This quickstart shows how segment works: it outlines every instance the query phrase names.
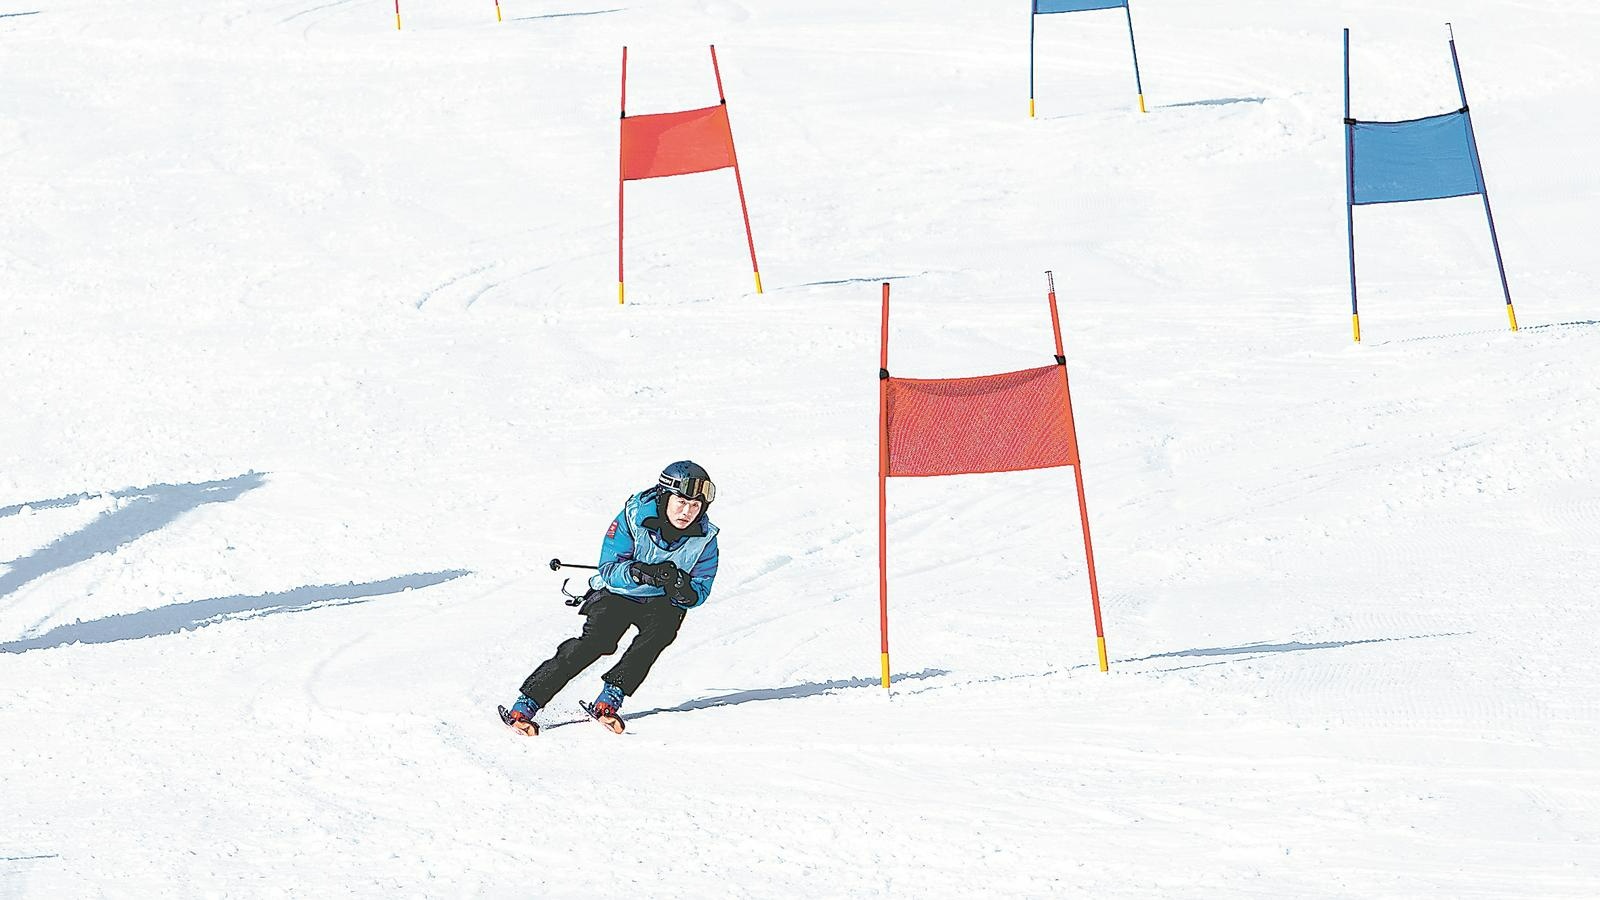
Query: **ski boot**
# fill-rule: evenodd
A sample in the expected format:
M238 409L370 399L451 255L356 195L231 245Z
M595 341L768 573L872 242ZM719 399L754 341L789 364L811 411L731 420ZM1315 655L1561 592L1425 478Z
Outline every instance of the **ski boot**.
M625 722L618 711L624 699L623 690L607 682L593 704L580 704L589 715L613 733L622 734L625 730Z
M509 711L504 705L498 707L499 714L504 724L523 735L531 737L539 735L539 727L533 718L539 707L525 696L520 696Z

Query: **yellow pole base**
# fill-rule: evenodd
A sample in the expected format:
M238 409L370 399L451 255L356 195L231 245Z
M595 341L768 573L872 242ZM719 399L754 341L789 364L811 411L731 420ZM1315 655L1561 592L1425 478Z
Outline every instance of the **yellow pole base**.
M763 289L759 271L755 271L754 275L756 290L757 294L763 294Z
M1514 332L1518 331L1518 326L1513 306L1509 303L1507 303L1506 307L1510 324L1510 328Z
M1104 637L1097 637L1099 666L1101 672L1108 672L1108 660L1105 640Z
M882 685L885 690L890 689L890 669L889 654L886 652L881 654L881 675Z
M1353 314L1352 317L1353 337L1355 342L1360 342L1361 338L1360 331L1359 318L1358 314Z
M624 284L619 281L618 290L618 301L619 305L624 304Z
M503 22L503 19L500 7L496 5L497 22Z
M1030 118L1036 117L1035 99L1030 97L1029 104L1029 114Z
M1141 113L1147 113L1148 111L1146 107L1144 94L1138 95L1139 105Z
M401 25L401 17L398 12L396 15L396 24L397 30L401 30L402 26Z

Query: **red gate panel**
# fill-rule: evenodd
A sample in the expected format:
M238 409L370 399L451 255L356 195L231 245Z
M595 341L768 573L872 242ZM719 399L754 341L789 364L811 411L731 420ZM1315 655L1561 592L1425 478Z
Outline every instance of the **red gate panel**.
M623 119L621 133L622 177L625 181L694 173L730 167L735 164L731 131L726 105L719 105L687 111L631 116Z
M889 378L886 391L889 476L926 476L1013 471L1076 465L1077 455L1067 409L1065 383L1060 366L1054 365L987 376L938 379Z

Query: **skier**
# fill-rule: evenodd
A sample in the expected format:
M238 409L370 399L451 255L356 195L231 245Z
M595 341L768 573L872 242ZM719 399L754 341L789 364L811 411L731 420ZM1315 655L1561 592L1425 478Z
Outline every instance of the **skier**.
M534 717L567 683L602 656L614 653L630 625L639 631L618 662L602 676L603 688L587 712L613 732L621 734L626 727L619 711L625 697L634 694L661 653L674 641L687 611L706 602L718 567L717 528L704 514L717 495L706 469L686 460L672 463L661 472L657 485L630 497L605 534L597 575L592 576L579 611L586 616L580 637L566 639L524 682L518 699L509 710L500 706L502 721L525 736L539 734Z

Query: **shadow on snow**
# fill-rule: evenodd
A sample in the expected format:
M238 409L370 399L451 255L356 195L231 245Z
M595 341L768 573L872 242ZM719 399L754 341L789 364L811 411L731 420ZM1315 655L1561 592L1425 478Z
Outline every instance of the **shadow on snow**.
M1113 668L1157 660L1224 657L1245 657L1235 662L1249 662L1268 654L1337 649L1360 645L1459 636L1470 632L1452 632L1448 633L1413 635L1395 637L1316 642L1311 643L1295 641L1276 643L1261 642L1230 647L1197 648L1153 654L1144 657L1116 659L1111 660ZM1086 662L1061 669L1042 672L987 676L951 685L933 685L905 692L909 694L964 685L1037 678L1059 674L1063 671L1097 670L1097 663ZM1231 660L1219 659L1213 661L1190 665L1141 669L1140 673L1181 671L1187 669L1226 664Z
M1280 643L1256 643L1232 647L1210 648L1198 648L1154 654L1138 658L1117 660L1118 663L1128 664L1168 659L1297 652L1313 650L1336 649L1360 645L1456 636L1464 633L1451 633L1412 635L1407 636L1307 643L1296 641Z
M685 712L752 702L805 698L845 689L881 686L880 679L859 677L785 687L755 689L696 699L675 706L645 710L626 716L630 721L658 714ZM1394 637L1315 642L1255 643L1231 647L1197 648L1153 654L1144 657L1113 660L1121 665L1167 659L1238 656L1254 657L1263 654L1299 652L1342 648L1379 643L1459 636L1461 632ZM952 674L947 670L929 668L917 673L900 674L891 677L891 684L941 677ZM1039 677L1058 673L1053 672L985 677L966 684ZM544 730L588 721L580 718L561 721L544 726ZM955 685L930 685L909 693L918 693ZM1098 668L1094 663L1083 663L1068 670ZM1157 668L1150 671L1177 671Z
M281 592L250 596L239 595L188 602L59 626L38 637L0 643L0 653L19 653L74 644L99 644L174 634L232 620L367 602L375 597L434 586L470 574L467 570L457 570L399 576L381 581L358 584L309 586Z
M1397 338L1371 343L1373 347L1419 342L1445 340L1466 337L1476 337L1511 333L1508 328L1496 328L1468 331L1464 331L1435 335L1425 335L1402 338ZM1593 327L1600 324L1600 320L1579 320L1565 322L1545 323L1534 325L1519 325L1519 331L1528 332L1558 329L1572 329Z
M511 21L527 21L569 17L575 17L599 15L624 11L625 7L609 9L548 14L517 17Z
M919 277L912 275L891 275L875 277L853 277L829 280L822 280L798 284L797 287L833 286L851 284L866 283L875 284ZM925 270L921 275L927 275Z
M1228 97L1197 100L1151 106L1151 110L1218 106L1244 104L1261 104L1266 102L1267 97ZM1127 108L1121 105L1095 109L1087 109L1071 112L1036 116L1041 121L1073 119L1110 114L1125 113Z
M70 507L90 498L104 496L132 500L119 508L104 513L82 528L25 557L12 561L9 570L0 576L0 599L38 578L87 560L101 553L109 552L159 530L185 514L205 504L231 501L264 484L265 474L252 472L229 479L191 484L162 484L141 488L128 488L101 494L82 494L31 503L0 507L0 518L16 515L24 508L41 509Z
M804 698L828 694L839 690L881 686L881 679L859 677L773 688L760 688L695 699L673 707L657 708L624 715L631 721L658 714L684 712L755 702ZM945 670L928 668L916 673L891 675L891 684L909 681L940 677L951 674ZM544 726L545 730L586 721L586 719L575 719Z
M1267 98L1263 97L1230 97L1198 100L1160 105L1152 107L1158 109L1166 109L1190 107L1231 105L1251 103L1258 104L1264 103Z

